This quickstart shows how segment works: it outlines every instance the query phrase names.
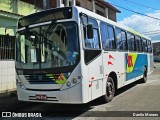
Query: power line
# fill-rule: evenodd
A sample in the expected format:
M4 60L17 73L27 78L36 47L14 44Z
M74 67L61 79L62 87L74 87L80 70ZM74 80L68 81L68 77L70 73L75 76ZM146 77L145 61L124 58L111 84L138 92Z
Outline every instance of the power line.
M137 12L133 10L128 9L118 5L113 3L109 3L120 8L124 9L128 11L133 12L137 14L138 14L151 18L158 20L160 20L160 18L153 17L139 12Z
M159 10L159 9L148 6L138 3L126 0L123 1L129 2L133 4L134 4L148 8L154 9L155 10Z
M153 33L142 33L145 35L155 35L153 36L157 35L160 35L160 32L157 32Z
M156 30L152 31L142 32L143 33L150 33L159 32L160 30Z

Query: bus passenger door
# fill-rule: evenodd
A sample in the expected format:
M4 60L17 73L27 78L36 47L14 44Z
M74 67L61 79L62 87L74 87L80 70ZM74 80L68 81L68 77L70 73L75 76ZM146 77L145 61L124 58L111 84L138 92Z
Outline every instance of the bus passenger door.
M88 72L87 77L88 75L89 95L89 101L97 98L101 96L102 96L102 80L103 76L102 59L102 51L100 47L99 32L97 28L95 26L93 29L93 38L90 38L90 39L85 35L87 34L87 30L84 26L84 33L86 33L86 34L83 35L85 36L84 43L84 61Z
M103 74L102 59L102 55L101 50L84 50L85 56L85 62L88 69L88 73L89 87L90 94L88 94L92 96L90 96L91 100L92 100L101 96L102 96L102 84L103 86L102 82Z

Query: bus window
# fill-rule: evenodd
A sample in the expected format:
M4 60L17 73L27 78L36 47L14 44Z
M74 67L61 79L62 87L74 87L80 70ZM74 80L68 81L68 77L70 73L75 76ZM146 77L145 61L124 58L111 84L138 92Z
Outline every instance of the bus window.
M136 51L141 52L142 52L142 45L141 38L139 36L135 36L136 46Z
M147 41L148 45L148 52L151 53L152 53L152 48L151 41L149 40Z
M144 52L148 52L147 44L147 40L143 38L142 41L143 39L143 50Z
M116 39L116 44L117 50L127 50L126 39L126 35L125 31L120 30L122 29L117 28L115 29Z
M140 52L143 52L143 47L142 38L140 38L139 42Z
M100 28L101 26L101 33L102 41L102 45L104 50L115 50L115 44L114 31L113 27L108 25L104 23L101 23Z
M128 50L131 51L135 51L135 47L134 36L133 34L127 33L127 37L128 41L127 40L128 46Z
M136 49L136 51L139 51L139 43L138 36L135 36Z
M98 23L96 22L97 21L90 18L89 21L90 24L93 24L94 30L93 28L94 35L93 39L88 39L87 36L87 29L85 25L84 27L84 34L85 44L85 48L94 49L100 49L100 43L99 36L98 27Z

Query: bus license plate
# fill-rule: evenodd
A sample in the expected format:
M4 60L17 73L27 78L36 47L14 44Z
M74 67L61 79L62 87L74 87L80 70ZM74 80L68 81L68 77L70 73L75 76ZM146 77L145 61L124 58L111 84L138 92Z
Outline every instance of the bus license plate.
M47 96L45 95L37 95L35 96L37 100L46 100L47 98Z

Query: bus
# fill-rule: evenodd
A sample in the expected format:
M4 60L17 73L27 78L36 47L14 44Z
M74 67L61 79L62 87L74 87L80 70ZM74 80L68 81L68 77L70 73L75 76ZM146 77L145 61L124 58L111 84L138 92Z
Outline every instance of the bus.
M153 72L153 59L151 39L143 35L128 27L119 24L104 17L83 8L75 6L67 7L46 10L39 12L20 18L17 25L16 40L16 60L15 64L16 72L16 78L18 98L21 102L22 101L56 103L79 104L87 103L97 98L101 98L103 101L108 102L112 101L116 90L133 82L139 80L145 83L147 80L147 76Z

